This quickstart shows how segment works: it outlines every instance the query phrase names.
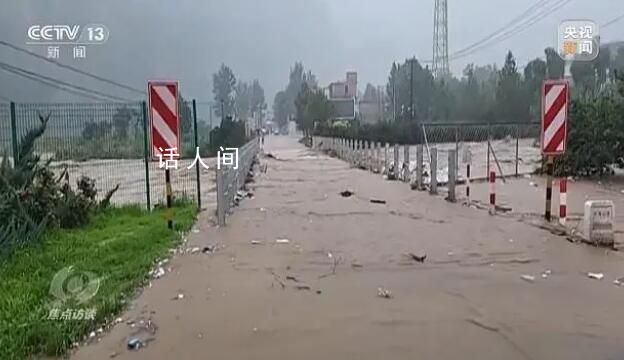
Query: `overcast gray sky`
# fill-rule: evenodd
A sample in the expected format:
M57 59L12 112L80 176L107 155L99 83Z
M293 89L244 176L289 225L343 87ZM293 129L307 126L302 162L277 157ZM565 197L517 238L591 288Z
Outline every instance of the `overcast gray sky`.
M0 12L0 39L25 47L27 28L33 24L75 24L102 23L109 27L111 35L107 44L87 48L87 60L72 59L71 48L62 48L60 61L142 89L149 78L170 78L180 80L185 97L207 100L212 98L210 77L222 62L233 68L237 77L244 80L259 79L267 91L267 100L271 105L273 95L287 83L289 68L296 61L301 61L316 74L321 85L342 78L347 70L358 71L362 91L366 82L385 84L392 61L400 61L413 55L423 60L432 58L433 16L434 0L144 0L117 0L99 1L77 0L4 0ZM566 5L515 36L496 45L451 63L451 70L458 76L467 63L501 63L508 49L512 49L520 66L543 53L543 48L556 45L558 24L566 18L590 18L601 24L624 13L624 0L572 0ZM534 4L538 0L449 0L449 49L450 53L476 41L496 30ZM123 97L132 97L129 93L106 86L0 46L0 61L9 63L95 89L111 92ZM54 101L66 99L65 95L0 71L0 95L22 101ZM601 32L603 41L624 40L624 19ZM46 47L29 46L32 51L46 56Z

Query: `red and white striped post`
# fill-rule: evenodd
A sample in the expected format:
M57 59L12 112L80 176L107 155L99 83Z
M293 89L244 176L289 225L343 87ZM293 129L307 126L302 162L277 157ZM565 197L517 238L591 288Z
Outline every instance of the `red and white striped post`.
M490 192L489 196L490 200L490 206L489 211L491 215L495 214L496 210L495 203L496 205L495 198L496 198L495 193L495 180L496 176L495 171L490 171L489 176L489 188Z
M470 163L467 164L466 173L467 178L466 183L466 195L468 200L470 200L470 192L471 174L471 168Z
M566 221L567 213L567 179L564 178L560 180L560 197L559 220L560 224L565 225Z

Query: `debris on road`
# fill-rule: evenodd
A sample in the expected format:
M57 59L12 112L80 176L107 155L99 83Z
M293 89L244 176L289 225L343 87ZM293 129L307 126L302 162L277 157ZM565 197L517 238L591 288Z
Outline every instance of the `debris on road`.
M206 254L207 253L212 253L216 251L217 247L218 246L215 245L211 246L207 246L202 249L202 253Z
M193 228L192 233L198 233L201 231L198 229L194 229Z
M300 281L294 276L286 276L286 280L288 280L293 281L298 283Z
M257 240L252 240L251 243L253 245L261 245L262 243L261 241Z
M89 338L94 338L96 335L97 334L93 331L89 334Z
M317 290L316 293L316 294L320 294L323 292L321 290Z
M311 290L310 286L304 285L297 285L294 287L298 290L309 290L307 291Z
M372 199L371 198L370 203L379 204L386 204L386 201L384 200Z
M541 277L545 279L546 278L551 274L551 270L545 270L541 275Z
M286 238L282 239L276 239L276 243L282 244L286 244L290 242L289 239L285 239Z
M118 355L118 353L117 352L113 352L109 354L109 358L112 358L110 359L117 357Z
M129 339L127 345L128 349L133 350L138 350L141 348L145 345L142 339L138 337L133 337Z
M166 272L165 271L163 267L159 266L157 268L151 271L151 276L155 279L159 279L163 276L164 276Z
M363 265L357 262L352 262L351 266L354 268L362 268L363 266Z
M534 182L530 182L529 185L533 187L538 187L538 184Z
M195 247L190 250L191 254L194 254L199 252L200 250L200 248L199 247Z
M587 273L587 275L588 277L594 279L599 280L603 279L604 275L603 273L596 273L591 272Z
M413 253L408 253L407 255L413 260L420 263L424 263L425 259L426 259L427 255L425 254L421 256L417 255Z
M523 275L522 274L521 279L531 283L535 281L535 277L531 275Z
M182 293L178 293L177 296L172 299L173 300L182 300L184 298L184 294Z
M380 287L379 289L378 287L378 297L380 297L388 299L392 298L392 294L391 294L390 290L385 289Z
M350 190L345 190L338 193L343 197L349 197L355 194L354 193L354 192Z
M624 277L620 277L620 278L614 280L613 283L618 286L624 286Z

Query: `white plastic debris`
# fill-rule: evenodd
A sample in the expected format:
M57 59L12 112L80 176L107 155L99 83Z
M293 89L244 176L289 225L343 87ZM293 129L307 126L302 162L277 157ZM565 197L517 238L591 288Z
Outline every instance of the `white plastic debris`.
M388 298L388 299L392 297L390 290L386 289L380 287L379 289L378 287L378 296L384 298Z
M590 278L594 279L599 280L603 279L604 275L603 273L596 273L590 272L586 275Z
M529 179L532 177L530 174L526 174L525 173L524 178Z
M538 184L534 182L530 182L529 185L533 187L538 187Z
M551 270L545 270L541 275L541 277L545 279L551 274Z
M119 317L115 319L115 324L117 324L123 322L123 318Z
M289 243L289 239L285 239L286 238L282 239L278 239L277 238L276 243L284 244Z
M622 278L615 279L613 282L615 285L620 286L624 286L624 277L620 277Z
M154 279L158 279L165 275L165 269L159 266L158 268L153 271L153 277Z
M96 335L97 334L93 331L89 334L89 338L94 338Z
M184 298L184 294L180 293L173 299L176 300L182 300Z
M193 228L192 233L198 233L201 231L198 229L194 229Z
M528 282L533 282L535 281L535 277L530 275L523 275L522 274L521 279L524 280Z
M251 243L253 245L258 245L262 244L262 242L258 240L252 240Z
M199 247L195 247L191 249L191 254L194 254L199 252L200 250L200 248Z

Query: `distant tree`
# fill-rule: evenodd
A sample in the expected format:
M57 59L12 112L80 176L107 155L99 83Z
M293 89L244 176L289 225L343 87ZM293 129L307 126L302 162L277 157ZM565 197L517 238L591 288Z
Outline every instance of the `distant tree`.
M379 100L379 95L376 87L369 83L366 86L364 93L362 97L362 101L367 102L378 102Z
M547 66L545 61L540 59L534 59L525 66L524 73L524 79L526 95L529 101L529 111L532 119L537 120L541 113L541 93L542 85L546 77L546 68Z
M250 110L252 114L256 114L260 120L262 120L267 106L265 98L265 93L263 88L258 80L253 80L250 91Z
M121 106L123 107L118 108L114 114L112 120L113 128L114 126L115 137L120 140L125 140L128 136L128 132L132 118L134 114L133 111L126 106Z
M546 79L561 79L564 77L565 67L565 62L557 52L556 50L551 47L545 48L546 62Z
M250 113L251 104L250 103L250 88L247 82L243 81L238 81L235 88L235 107L237 116L245 121L249 117Z
M305 81L295 101L296 113L296 121L300 129L304 130L304 135L309 136L317 123L320 124L327 122L333 116L334 110L333 105L322 90L311 88Z
M273 106L273 113L275 122L277 122L278 126L283 127L287 125L289 116L288 99L285 91L279 91L275 96Z
M234 114L236 78L232 70L224 64L222 64L219 70L216 74L213 74L213 89L214 99L216 103L216 112L217 116L221 116L221 104L223 107L225 114Z
M496 92L496 99L497 105L495 111L497 118L504 122L517 121L525 121L529 119L528 108L528 100L525 92L522 88L522 80L519 74L514 56L510 50L506 57L505 63L499 73L499 77Z
M179 107L180 121L180 125L182 134L186 136L190 135L192 132L194 123L192 111L188 101L186 101L181 95L180 97L178 107Z

